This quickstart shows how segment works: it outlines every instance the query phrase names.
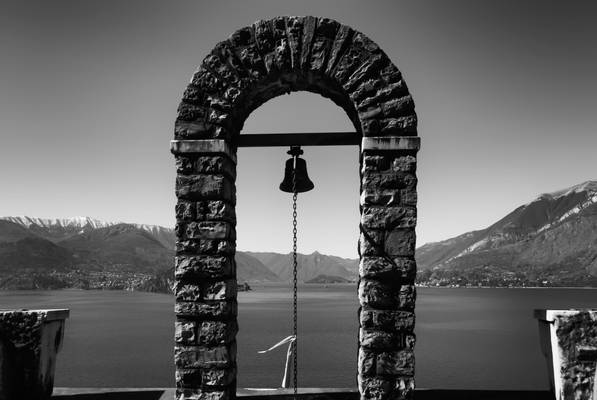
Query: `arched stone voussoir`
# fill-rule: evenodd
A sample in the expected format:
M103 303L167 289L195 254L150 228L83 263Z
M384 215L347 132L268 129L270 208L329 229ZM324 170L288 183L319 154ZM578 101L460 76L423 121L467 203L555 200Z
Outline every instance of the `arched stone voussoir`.
M277 96L295 91L310 91L329 98L345 110L358 131L364 136L405 135L416 135L416 116L413 102L401 73L375 42L362 33L329 18L306 16L285 16L256 22L233 33L230 38L217 44L201 64L186 90L179 108L175 133L176 139L211 138L235 138L249 114L260 105Z

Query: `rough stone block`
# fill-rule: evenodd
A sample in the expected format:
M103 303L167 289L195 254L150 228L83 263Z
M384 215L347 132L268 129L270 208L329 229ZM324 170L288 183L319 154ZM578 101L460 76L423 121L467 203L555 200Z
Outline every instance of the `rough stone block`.
M181 282L177 282L175 286L174 293L175 291L175 297L177 301L197 301L201 299L201 288L199 285L191 284L185 284Z
M380 83L380 87L376 85L375 90L367 93L362 93L356 102L357 110L376 105L380 105L391 99L400 98L408 95L408 89L405 83L402 79L398 79L397 81L383 85L383 80L376 80ZM359 88L360 89L364 88L362 84ZM358 93L353 93L354 97Z
M223 320L235 317L237 314L237 301L217 301L207 302L185 301L177 301L175 304L175 311L176 315L183 317L214 319Z
M236 221L235 207L227 202L219 200L213 200L209 201L197 203L197 216L201 218L213 221L221 220L230 222L235 223Z
M416 288L414 284L408 285L401 285L399 292L399 301L398 308L406 310L414 310L416 297Z
M362 158L361 165L361 170L363 173L372 172L381 172L386 171L389 169L391 161L391 157L387 156L377 155L369 155L365 154Z
M367 377L357 376L357 382L361 396L361 399L372 400L383 400L390 399L396 385L395 379L388 377Z
M187 238L192 239L227 239L234 240L236 237L234 226L232 223L221 221L201 221L197 222L192 222L188 223L185 233Z
M404 399L411 399L414 397L415 387L415 381L413 377L397 377L394 389L394 394L397 398Z
M411 332L414 330L415 318L414 312L404 311L382 310L362 309L359 316L361 328L405 332Z
M234 203L235 199L233 185L224 175L192 175L188 176L182 175L178 175L176 179L176 194L179 199L193 200L214 199L223 200Z
M224 241L222 240L217 242L217 253L220 254L225 254L234 255L236 250L236 241Z
M271 22L266 20L260 20L255 22L253 26L254 28L255 39L260 50L264 54L273 51L274 47L273 28L272 30Z
M208 386L226 386L234 382L236 378L236 370L233 368L229 368L227 369L207 369L201 370L201 381L203 385Z
M206 300L232 300L236 298L237 292L237 283L235 279L231 279L227 280L212 282L202 282L201 287L201 299Z
M235 263L233 257L221 257L199 256L179 256L175 258L175 275L177 279L200 278L225 278L234 276L235 272Z
M286 28L286 17L276 17L271 20L272 24L275 49L274 49L276 69L280 71L287 71L291 69L291 57Z
M405 257L412 257L415 253L416 237L414 229L398 229L387 233L385 240L385 251L389 256L394 257L400 256Z
M359 331L359 343L361 347L372 349L396 349L399 343L399 339L398 334L394 333L377 330L369 330L361 328Z
M197 339L197 322L193 321L175 321L175 342L180 344L184 344L191 345L196 343Z
M401 310L410 311L414 310L416 295L416 290L414 284L407 284L399 285L391 284L374 280L361 279L358 291L360 304L364 307L383 310Z
M203 174L224 175L233 179L236 177L236 167L232 158L224 155L215 155L213 156L198 156L195 161L195 167L193 171L194 173Z
M385 172L391 172L414 173L416 170L416 157L412 155L374 155L364 154L362 160L361 171L365 173L368 172L378 173Z
M233 365L235 361L235 354L233 354L227 346L208 347L200 346L185 346L177 345L175 347L174 356L176 365L179 369L198 368L211 368L222 369Z
M182 101L179 105L177 110L178 114L177 119L183 121L187 121L192 122L204 120L208 111L206 108L198 105L192 104Z
M383 52L371 55L353 70L354 72L350 73L352 68L349 58L341 59L335 69L334 76L346 78L340 83L345 90L354 102L358 103L359 98L360 86L371 81L379 81L369 85L373 88L377 88L382 87L385 83L379 76L380 69L386 64L391 62Z
M175 207L176 219L182 221L193 221L196 217L195 208L196 210L196 203L194 202L179 200Z
M233 256L235 252L235 242L233 241L216 239L189 239L185 240L177 240L176 245L176 251L179 255L184 253L193 254L220 255L226 255Z
M200 323L198 330L198 341L200 345L219 345L233 342L238 329L236 322L228 321L230 322L216 321L204 321Z
M360 204L363 206L372 206L376 205L383 206L398 206L403 204L400 197L401 189L384 189L382 190L374 188L363 188L361 192L360 199ZM412 205L416 205L416 203Z
M360 347L359 346L358 354L358 358L357 371L359 375L364 376L370 376L376 373L375 361L376 363L376 354L370 350Z
M336 36L330 50L326 70L325 68L325 73L328 77L332 75L339 60L340 55L343 53L350 44L354 31L349 27L345 25L341 25L337 31Z
M391 279L395 278L409 281L414 280L416 272L416 262L412 259L399 257L388 260L387 258L379 257L363 256L360 261L359 266L359 275L362 277L382 279Z
M395 318L395 329L401 331L413 331L415 322L415 315L413 312L401 311L397 311Z
M194 173L195 164L194 163L194 158L190 156L177 155L175 158L176 173L185 175Z
M417 193L415 188L408 189L385 189L381 190L373 188L363 188L360 198L360 205L365 206L416 206L417 202Z
M204 391L201 395L200 400L227 400L235 398L229 393L231 392L227 391L217 390L219 391L208 391L210 392Z
M176 400L230 400L235 398L231 390L215 390L207 391L203 389L192 389L182 388L177 390L176 396Z
M379 121L380 127L379 132L380 136L390 136L388 135L397 136L417 136L417 124L418 122L416 114L414 112L409 115L399 117L395 118L384 118Z
M175 123L175 138L179 140L193 140L216 139L220 139L229 140L231 135L230 132L222 127L214 125L203 120L197 121L188 121L177 119Z
M200 387L202 383L202 375L200 369L177 369L175 372L176 388L187 388Z
M379 101L376 96L383 87L384 81L378 78L370 78L360 83L349 95L355 106L358 110L362 110L379 105Z
M391 285L386 284L382 282L371 280L361 279L359 284L358 293L361 306L364 306L381 309L392 309L396 307L399 301L398 297L399 297L398 289Z
M314 71L321 71L325 69L328 54L332 46L333 40L336 35L336 31L339 25L337 22L324 18L320 18L316 30L311 49L311 54L310 69Z
M392 99L387 101L381 105L383 112L384 117L395 117L406 116L414 113L414 102L411 96L409 95L396 99Z
M366 228L390 230L398 228L413 228L416 226L417 218L416 208L412 207L376 207L366 206L362 208L361 222Z
M359 239L359 250L362 257L369 256L380 256L384 255L383 251L385 232L381 231L371 230L366 230L366 234L361 232Z
M233 120L232 115L226 112L214 109L215 108L210 108L209 112L207 116L207 122L216 125L221 126L227 129L233 129Z
M363 256L388 256L392 258L410 258L414 257L416 238L415 232L413 228L397 229L389 232L385 232L380 230L373 230L365 228L367 234L361 233L359 243L360 254Z
M403 156L397 157L392 160L391 170L397 172L407 172L414 173L416 170L416 157L411 155L407 155Z
M414 353L412 349L405 349L400 351L388 352L382 352L377 356L376 365L376 369L377 375L413 376L415 365Z
M290 53L290 57L291 65L292 69L296 70L300 70L301 48L301 36L303 28L303 18L299 17L288 17L286 25L287 27L288 45Z
M415 189L409 188L411 189L401 189L400 192L400 203L404 205L416 205L417 203L417 193Z
M413 173L397 172L385 172L381 173L369 172L368 171L362 175L362 187L367 189L374 190L394 189L415 188L417 183L417 178Z
M401 334L400 337L401 344L400 342L400 347L407 349L414 349L414 347L416 343L416 335L413 333L409 334Z
M373 62L372 59L379 51L379 47L365 35L359 32L356 32L353 37L351 44L341 57L335 70L333 76L339 84L345 86L348 81L353 80L351 75L355 72L367 62ZM367 72L372 76L377 68L377 64Z
M176 391L176 395L175 399L178 400L199 400L201 393L202 393L200 389L176 388L178 389Z

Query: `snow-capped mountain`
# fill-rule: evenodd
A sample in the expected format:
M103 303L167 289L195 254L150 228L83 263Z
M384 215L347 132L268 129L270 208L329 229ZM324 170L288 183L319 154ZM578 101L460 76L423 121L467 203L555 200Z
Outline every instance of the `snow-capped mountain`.
M21 217L0 217L0 284L4 275L17 273L21 270L49 271L53 270L66 271L74 269L143 272L160 271L167 275L170 274L174 260L175 238L174 229L153 225L103 221L88 217L80 217L61 219L49 219L21 216ZM238 251L236 255L237 275L239 282L266 282L284 281L290 279L289 271L291 258L288 254L266 253L251 253ZM309 280L322 273L353 279L356 275L358 260L347 260L336 257L323 255L316 252L310 255L298 255L302 265L300 280ZM283 270L282 277L276 274Z
M87 217L55 218L57 219L42 218L23 216L10 216L6 217L0 217L0 219L10 221L26 227L28 228L34 225L47 228L56 227L72 227L81 229L88 226L94 228L100 228L116 224L113 222L107 222Z
M444 241L426 244L417 250L417 258L419 270L438 269L448 270L469 269L484 267L499 268L514 272L521 268L532 268L537 271L552 269L556 274L571 270L570 274L585 274L597 277L597 181L588 181L562 190L542 194L530 202L519 207L486 229L470 232Z
M105 221L89 217L53 218L42 218L26 216L9 216L5 217L0 217L0 220L8 221L17 224L46 239L55 242L59 241L84 233L94 230L124 224L133 226L138 229L146 232L153 236L164 245L168 248L174 248L174 236L173 229L155 225L125 223L121 221Z

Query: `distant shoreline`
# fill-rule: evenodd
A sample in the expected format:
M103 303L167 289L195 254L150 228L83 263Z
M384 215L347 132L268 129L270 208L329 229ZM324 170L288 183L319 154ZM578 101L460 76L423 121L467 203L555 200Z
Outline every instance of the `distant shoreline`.
M579 290L597 290L597 287L579 286L556 286L552 287L538 286L515 287L491 286L459 286L461 287L439 286L415 285L417 289L425 288L434 289L530 289L534 290L539 289L548 289L552 290L557 289L568 290L572 289ZM168 292L158 291L132 290L130 289L110 289L92 288L88 289L73 287L66 287L64 288L24 288L20 289L10 288L1 288L0 293L6 292L33 291L74 291L89 292L93 291L112 292L130 292L164 294L172 294ZM337 286L335 287L357 286L357 282L337 283L308 283L300 282L298 287L307 287L311 288ZM251 282L249 291L254 291L260 287L291 287L292 283L274 282ZM247 292L247 290L238 290L238 292Z

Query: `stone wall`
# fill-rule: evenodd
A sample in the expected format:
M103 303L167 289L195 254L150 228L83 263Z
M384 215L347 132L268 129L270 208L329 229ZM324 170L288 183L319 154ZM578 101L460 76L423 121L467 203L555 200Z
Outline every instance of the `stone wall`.
M562 316L557 320L556 329L561 360L562 395L564 399L587 400L597 400L594 396L597 392L596 384L597 380L597 310L581 310L576 313Z
M0 400L28 399L35 400L50 399L53 389L55 365L57 354L62 345L64 333L65 320L70 312L64 308L59 310L14 310L0 311Z
M235 397L235 336L236 332L235 213L236 141L247 115L272 97L294 91L305 90L323 95L342 107L363 139L361 163L361 218L359 299L361 303L358 364L358 385L362 398L407 398L414 388L414 301L416 194L415 156L419 141L408 139L416 136L416 118L413 101L400 72L378 46L365 35L330 19L313 17L279 17L237 30L229 39L218 44L203 61L185 91L179 107L172 150L176 157L177 172L176 191L177 196L176 323L177 399L226 399Z

